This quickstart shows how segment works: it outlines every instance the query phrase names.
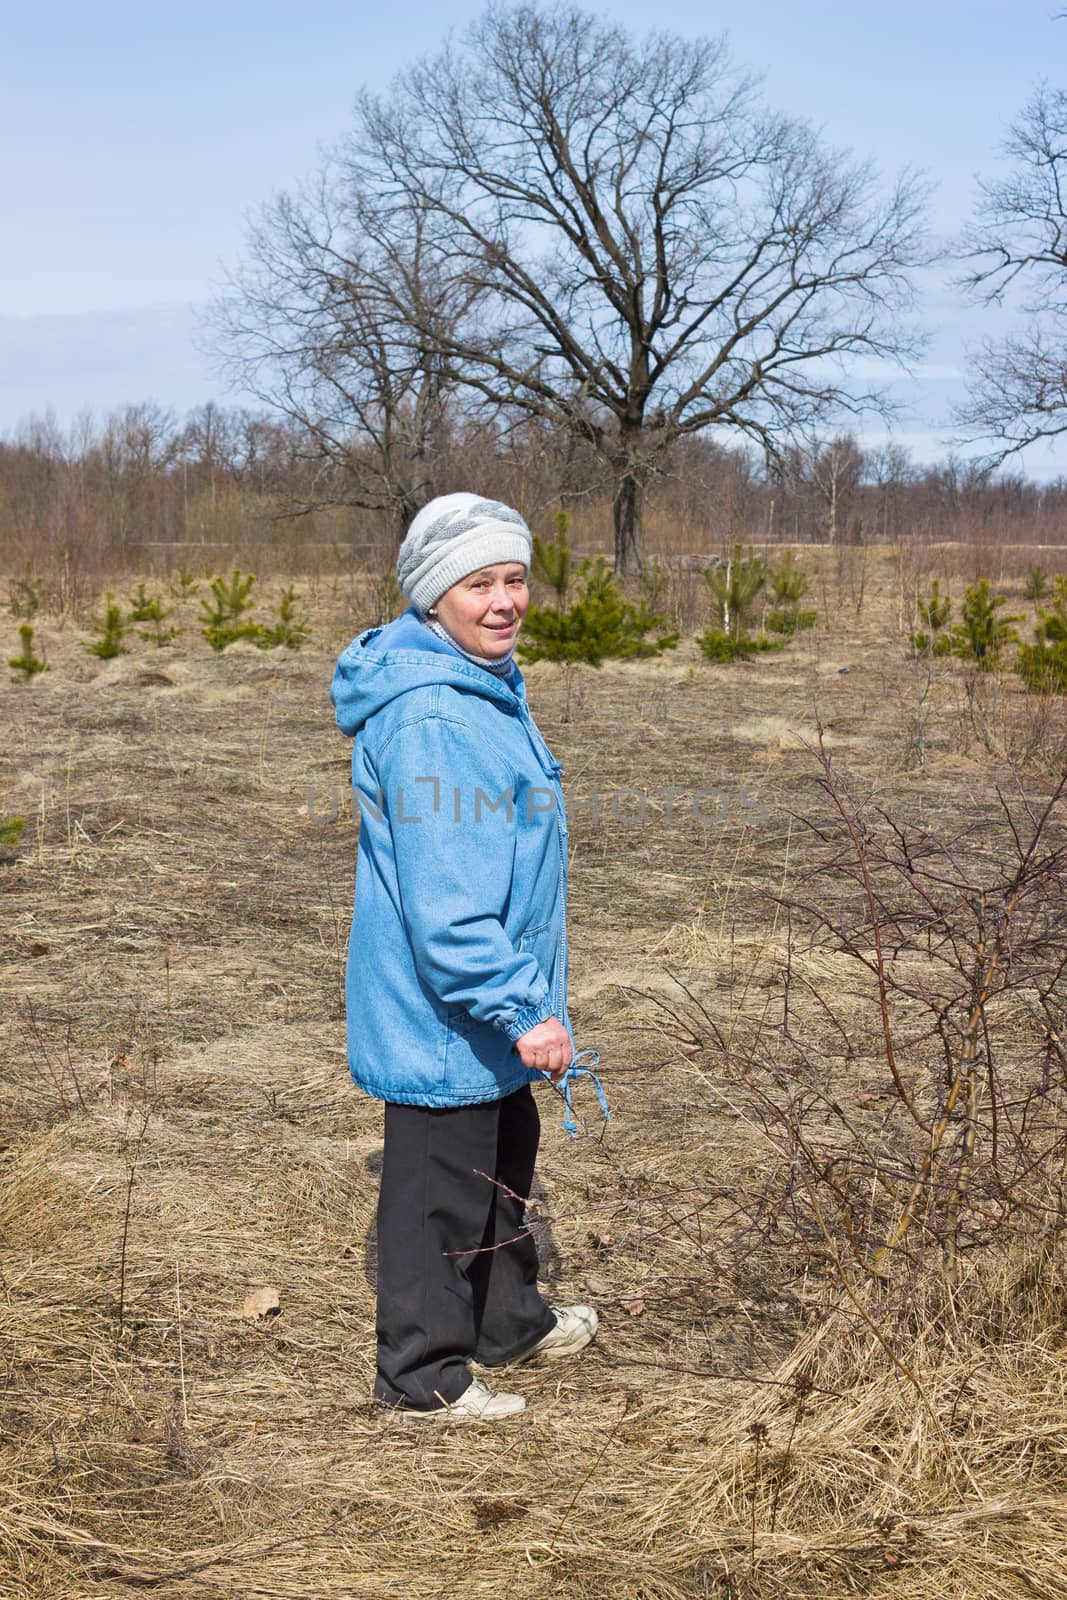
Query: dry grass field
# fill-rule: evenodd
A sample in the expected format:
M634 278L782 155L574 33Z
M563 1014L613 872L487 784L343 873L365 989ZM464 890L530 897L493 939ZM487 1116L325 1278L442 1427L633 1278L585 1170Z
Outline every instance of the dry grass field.
M102 663L84 651L76 619L38 619L51 670L25 686L4 681L0 811L28 819L0 868L4 916L0 1096L0 1594L20 1600L156 1594L177 1600L683 1600L1062 1598L1067 1591L1067 1331L1059 1222L1045 1199L1007 1208L942 1277L919 1252L894 1289L849 1265L848 1238L826 1210L833 1163L809 1146L843 1134L914 1175L919 1156L900 1131L876 984L863 958L863 908L825 852L841 848L841 815L820 779L817 719L835 776L878 829L877 809L917 837L950 837L984 883L1051 792L1065 764L1066 709L1023 696L1010 673L969 694L957 662L940 663L926 696L904 648L918 572L910 552L821 552L820 625L780 654L729 667L707 665L691 638L659 661L577 669L568 694L555 666L527 668L530 704L564 769L571 802L572 1013L580 1046L599 1048L611 1122L583 1084L574 1140L547 1086L537 1230L552 1296L596 1303L602 1334L573 1367L520 1369L525 1415L497 1428L406 1423L373 1407L373 1220L381 1111L347 1080L341 998L356 841L347 790L349 751L326 698L335 654L374 615L367 585L351 578L298 578L314 633L303 651L208 650L186 603L180 639ZM1007 1084L1027 1074L1040 1044L1049 1062L1028 1137L1055 1153L1065 1064L1016 992L991 1019ZM956 549L923 554L960 589L982 557ZM927 1062L903 1050L896 1069L917 1104L933 1091ZM730 802L724 819L694 815L689 795L717 787ZM239 1315L247 1296L274 1287L281 1311L256 1321ZM1064 850L1063 802L1046 822L1046 848ZM808 1144L786 1146L803 1091ZM906 1036L909 1005L896 1001L891 1022ZM1002 587L1021 593L1022 556Z

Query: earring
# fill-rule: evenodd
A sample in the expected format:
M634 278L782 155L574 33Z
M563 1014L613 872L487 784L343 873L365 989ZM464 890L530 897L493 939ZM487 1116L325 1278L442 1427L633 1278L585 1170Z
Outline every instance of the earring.
M435 606L428 609L428 616L432 617L436 617L437 613Z

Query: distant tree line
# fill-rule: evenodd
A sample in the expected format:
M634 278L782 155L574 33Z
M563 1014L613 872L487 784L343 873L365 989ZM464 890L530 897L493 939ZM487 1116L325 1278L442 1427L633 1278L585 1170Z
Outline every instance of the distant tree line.
M385 571L395 555L396 527L380 512L352 502L350 464L323 459L316 437L293 420L207 404L182 417L147 403L63 430L50 418L31 419L0 444L0 546L9 560L70 553L88 560L133 558L154 544L240 545L313 541L335 544L344 560ZM917 466L899 446L865 451L846 433L809 446L782 451L771 468L755 449L724 445L709 434L680 438L664 453L647 486L647 534L652 553L683 554L724 549L737 540L777 543L869 543L904 539L1067 544L1067 480L1040 486L1017 474L990 475L953 457L935 466ZM540 419L509 428L459 414L438 429L430 488L436 494L476 482L486 492L522 507L534 526L546 532L557 507L570 511L577 546L585 552L612 548L612 469L594 450L573 441L564 449L552 424ZM350 451L370 448L354 438Z

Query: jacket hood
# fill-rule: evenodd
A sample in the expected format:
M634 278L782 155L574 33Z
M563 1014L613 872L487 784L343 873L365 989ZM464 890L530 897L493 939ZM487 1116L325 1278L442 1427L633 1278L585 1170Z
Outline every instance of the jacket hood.
M425 626L413 606L387 625L362 632L338 659L330 691L338 727L348 736L356 735L372 715L401 695L436 684L445 684L512 706L525 698L525 686L517 666L506 682L473 663Z

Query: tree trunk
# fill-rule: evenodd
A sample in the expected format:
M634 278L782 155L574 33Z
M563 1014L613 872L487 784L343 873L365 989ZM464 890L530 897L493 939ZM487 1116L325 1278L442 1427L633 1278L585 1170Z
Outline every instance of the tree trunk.
M409 470L404 473L402 482L395 482L391 487L389 510L390 521L397 549L405 536L411 522L432 497L429 491L426 475L421 470L411 469L409 463Z
M622 577L636 572L643 573L647 559L643 535L643 507L645 484L645 475L632 466L623 469L617 481L613 504L616 575Z

